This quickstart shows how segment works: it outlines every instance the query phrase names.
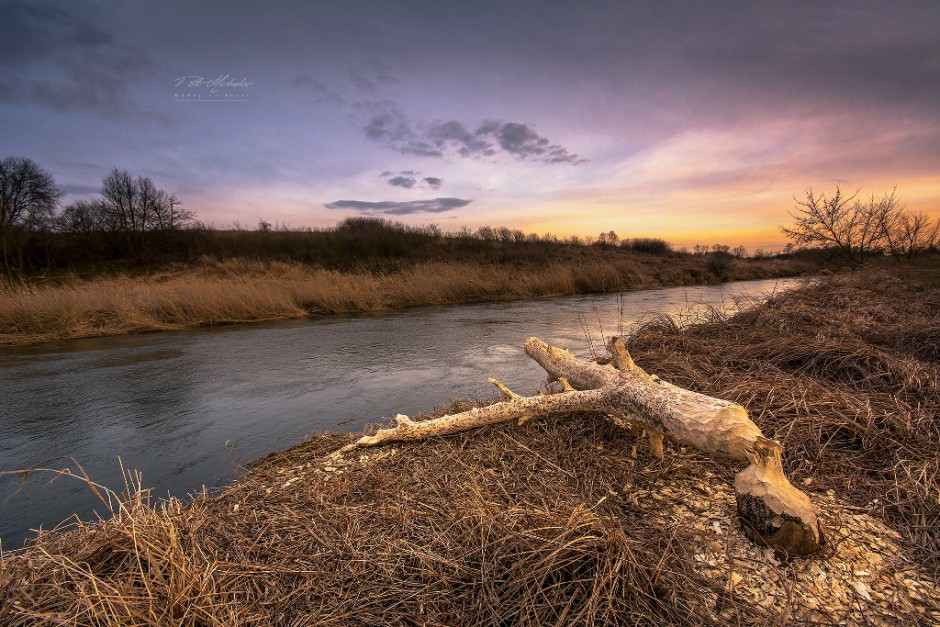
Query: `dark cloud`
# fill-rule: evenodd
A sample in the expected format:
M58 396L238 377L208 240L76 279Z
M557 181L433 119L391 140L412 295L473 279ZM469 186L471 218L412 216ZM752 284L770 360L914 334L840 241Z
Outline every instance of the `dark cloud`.
M290 81L290 85L295 88L304 89L308 89L312 91L322 91L326 90L326 86L322 83L308 74L302 74L295 77Z
M541 136L527 124L512 122L487 121L471 132L463 122L453 120L416 126L411 123L397 105L378 106L370 102L372 109L379 109L362 130L368 138L384 143L403 154L434 157L452 155L468 158L488 158L503 152L524 160L548 164L564 163L579 165L587 161L558 144L553 144L546 138Z
M412 188L417 182L415 178L403 176L396 176L389 179L388 183L389 185L407 188Z
M400 83L389 66L382 61L376 58L372 58L367 63L368 70L373 80L388 85Z
M379 176L383 178L389 178L388 185L411 189L416 187L423 188L438 189L443 182L442 178L430 176L418 179L422 174L415 170L403 170L396 174L390 171L385 171Z
M365 215L394 215L399 216L420 213L442 213L465 207L473 201L464 199L450 197L401 202L388 201L374 202L351 200L340 200L324 205L327 209L339 209L352 210Z
M546 163L567 163L576 165L587 162L575 154L571 154L563 146L550 144L548 139L539 135L527 125L513 122L502 124L498 122L486 122L477 131L476 136L491 136L495 138L502 149L523 159L529 159Z
M777 111L780 107L822 111L835 107L844 112L902 104L906 107L927 104L934 112L940 95L940 39L937 35L938 3L912 2L897 5L897 11L886 10L888 5L868 4L799 2L723 9L729 19L715 24L716 30L700 28L698 34L690 32L683 64L685 76L698 76L697 83L709 83L701 91L726 106L738 101L744 106L771 105ZM747 20L748 29L736 28L733 21ZM694 25L683 19L681 27L691 32ZM736 31L733 38L728 38L731 28Z
M431 157L443 157L444 153L440 150L436 148L432 144L423 141L409 141L400 146L398 149L402 154Z
M408 118L398 103L390 100L378 101L369 100L349 101L307 74L294 77L291 83L294 87L307 90L317 95L316 103L327 101L358 111L366 111L370 116L362 131L369 139L388 145L402 154L438 158L451 155L467 158L490 158L502 151L519 159L548 164L564 163L579 165L587 161L558 144L553 144L527 124L515 122L486 121L474 130L458 120L414 124ZM348 68L347 75L354 86L363 91L376 92L379 88L379 82L392 83L397 81L383 66L375 65L366 70Z
M70 37L70 40L80 46L110 46L115 42L112 34L104 31L92 24L78 24Z
M157 64L139 48L116 42L114 35L98 26L86 17L52 6L13 4L3 7L4 19L0 24L0 63L7 75L4 87L0 92L0 101L23 103L43 106L58 112L90 110L109 117L150 117L166 122L169 116L150 113L142 110L132 101L130 87L157 68Z
M24 100L27 89L26 82L17 77L10 77L6 78L0 78L0 102L18 102Z
M340 107L365 108L374 108L374 103L360 101L349 93L348 85L337 85L329 86L305 72L293 78L290 82L290 86L298 90L304 91L315 97L308 103L313 104L329 103ZM366 62L365 67L351 67L346 69L345 73L348 80L356 90L363 92L376 93L385 85L398 83L390 68L380 61L373 59Z
M478 89L499 90L509 103L555 98L560 114L611 125L633 120L630 142L652 142L667 134L704 126L737 126L773 117L857 113L881 117L889 107L893 114L935 121L940 92L940 38L937 34L940 2L913 0L905 3L794 0L784 3L725 2L719 3L664 2L553 3L550 9L523 2L506 7L485 6L434 12L432 29L420 3L370 14L372 19L397 26L386 30L400 41L419 42L387 56L401 67L444 78L466 76L466 87L477 73L503 77L503 81L481 84ZM414 125L415 137L392 146L405 154L433 156L451 151L434 141L453 147L453 154L485 157L486 149L549 164L578 162L569 149L555 150L531 141L520 144L511 127L503 136L478 136L472 123L457 115L464 124ZM356 41L372 54L392 41ZM554 76L557 92L532 79L537 76ZM514 116L507 123L525 123ZM504 149L501 140L518 151Z
M366 136L373 140L397 146L405 146L416 142L416 136L403 112L395 105L387 103L363 103L363 105L371 109L379 109L380 113L374 114L370 122L362 129ZM442 156L438 154L434 156Z
M0 66L7 66L12 69L35 63L40 58L50 53L60 51L68 38L64 26L69 16L63 11L50 4L1 3L0 8L4 16L0 23Z
M425 134L439 148L449 147L462 157L483 156L487 157L495 155L496 151L490 142L485 139L485 134L480 134L479 129L475 134L468 131L464 125L456 120L431 125Z

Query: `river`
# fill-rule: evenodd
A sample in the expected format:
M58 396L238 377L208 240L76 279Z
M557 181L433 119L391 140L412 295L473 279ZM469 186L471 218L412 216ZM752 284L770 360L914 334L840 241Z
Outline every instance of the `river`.
M417 308L407 310L150 334L64 341L33 346L0 348L0 471L14 471L37 467L78 471L78 462L91 479L119 492L124 486L120 466L142 472L143 486L152 488L154 497L180 496L231 481L241 464L300 442L307 435L327 431L355 431L399 413L415 415L456 400L487 398L495 394L486 377L494 376L518 393L533 393L545 379L545 373L521 350L525 338L534 335L586 357L603 350L602 333L609 337L657 314L684 315L705 305L732 312L743 299L752 301L800 283L797 278L512 302ZM38 528L49 529L75 513L87 521L107 511L84 482L37 470L23 486L21 474L0 474L0 535L3 551L15 549Z

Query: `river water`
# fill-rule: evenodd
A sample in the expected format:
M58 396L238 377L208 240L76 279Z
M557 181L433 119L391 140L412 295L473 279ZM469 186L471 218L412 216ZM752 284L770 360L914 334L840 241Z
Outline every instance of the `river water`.
M91 479L119 492L125 486L119 465L139 471L155 497L185 496L203 487L221 486L236 476L236 466L300 442L308 435L325 431L355 431L399 413L415 415L457 400L488 398L495 393L487 378L493 375L518 393L532 394L546 378L544 372L521 350L525 338L534 335L586 357L603 350L602 336L630 330L632 324L658 314L684 315L705 305L732 312L743 299L752 301L800 283L797 278L500 303L417 308L408 310L139 335L65 341L33 346L0 348L0 472L42 468L78 470L78 462ZM23 486L21 474L0 474L0 535L3 551L16 548L37 529L49 529L74 514L90 521L107 510L82 481L36 470Z

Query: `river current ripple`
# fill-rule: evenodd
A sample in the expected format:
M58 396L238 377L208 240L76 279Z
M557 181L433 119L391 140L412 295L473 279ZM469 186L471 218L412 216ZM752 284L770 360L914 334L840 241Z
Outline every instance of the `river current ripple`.
M84 469L93 480L120 492L124 485L119 465L139 471L155 497L182 496L231 481L239 465L302 441L307 435L325 431L355 431L399 413L415 416L451 401L491 397L494 391L486 379L494 376L519 393L533 393L546 376L522 351L523 340L534 335L586 357L603 349L602 335L613 335L657 314L686 316L704 305L728 311L799 283L795 278L513 302L418 308L377 314L350 315L162 333L57 342L35 346L0 348L0 472L38 467ZM38 528L49 529L73 514L90 521L106 509L83 482L35 471L21 490L21 474L0 475L0 535L4 551L16 548Z

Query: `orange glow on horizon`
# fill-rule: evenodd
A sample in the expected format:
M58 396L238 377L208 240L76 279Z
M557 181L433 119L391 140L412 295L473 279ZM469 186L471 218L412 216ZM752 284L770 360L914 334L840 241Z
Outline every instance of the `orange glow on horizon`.
M651 189L638 186L628 179L568 190L557 190L540 195L538 190L511 198L477 198L467 210L436 214L380 215L386 219L418 225L437 224L445 231L455 231L465 226L475 230L481 226L506 227L540 235L592 237L613 230L620 238L647 237L664 239L677 248L719 244L771 251L781 250L789 242L779 228L792 222L789 212L809 186L817 192L832 192L836 183L830 180L807 181L795 176L762 184L729 178L722 184L706 186L655 186ZM292 227L330 228L354 212L315 210L328 201L345 195L341 189L329 190L326 199L311 199L307 190L290 188L278 190L239 189L235 198L210 195L186 203L204 222L228 229L238 220L243 228L254 229L259 219ZM859 197L863 202L873 191L877 197L897 186L897 193L907 210L925 212L935 220L940 219L940 175L899 177L886 172L860 190ZM840 183L844 190L853 193L857 188L849 181Z
M800 198L808 186L819 192L832 192L836 183L825 185L785 186L790 192L779 190L737 195L723 191L716 193L681 193L648 200L648 204L631 207L626 200L622 204L623 210L610 210L610 197L576 202L557 202L521 211L517 224L508 226L539 234L552 233L559 236L595 237L602 232L615 231L621 238L644 237L663 238L677 248L692 247L697 244L723 244L735 247L742 245L752 252L759 248L769 251L782 249L789 241L779 228L793 222L790 213L796 205L793 196ZM897 193L906 209L913 212L925 212L934 220L940 220L940 177L918 177L888 183L880 181L861 190L858 195L862 203L873 192L877 197L897 186ZM842 184L843 190L856 191L850 185Z

